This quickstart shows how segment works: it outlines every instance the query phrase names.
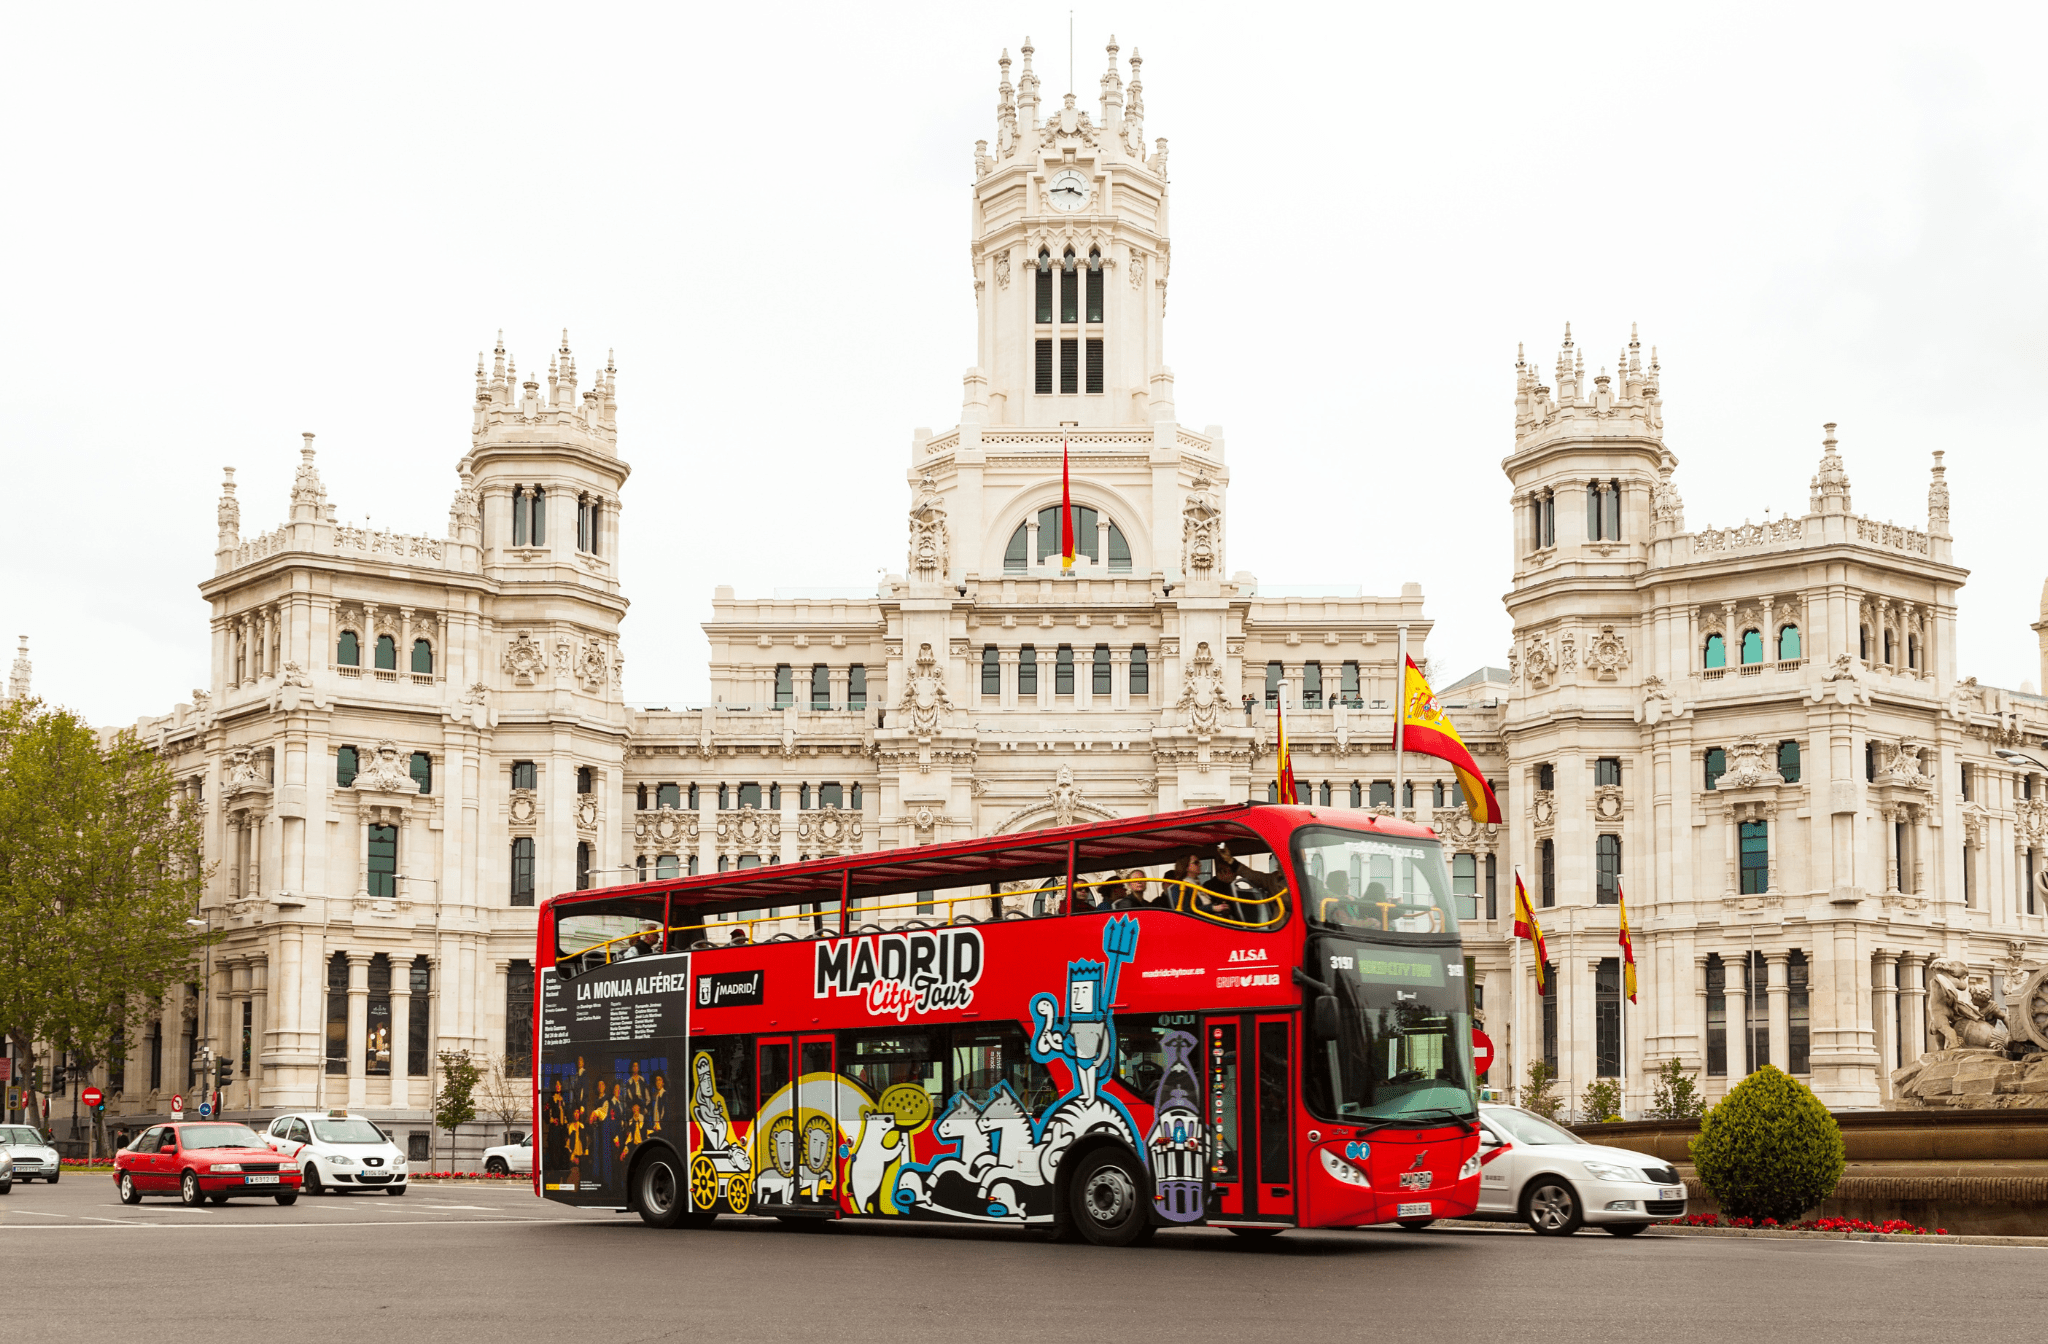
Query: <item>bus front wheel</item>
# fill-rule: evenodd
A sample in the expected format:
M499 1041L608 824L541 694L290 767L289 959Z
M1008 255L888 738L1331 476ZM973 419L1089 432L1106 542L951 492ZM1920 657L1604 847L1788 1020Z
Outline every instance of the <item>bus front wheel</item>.
M1111 1148L1085 1157L1069 1188L1070 1213L1076 1229L1092 1244L1107 1246L1128 1246L1139 1240L1147 1229L1149 1219L1141 1177L1129 1159Z

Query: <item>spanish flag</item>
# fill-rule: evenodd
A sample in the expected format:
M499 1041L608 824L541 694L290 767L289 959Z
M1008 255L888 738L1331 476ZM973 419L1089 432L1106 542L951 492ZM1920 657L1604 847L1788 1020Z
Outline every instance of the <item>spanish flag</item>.
M1546 973L1547 953L1540 925L1533 912L1518 868L1513 879L1515 888L1513 936L1533 942L1535 957L1535 977L1539 994L1550 994L1550 988Z
M1071 570L1074 564L1076 551L1074 528L1074 518L1070 492L1070 480L1067 441L1063 439L1061 532L1062 538L1062 570Z
M1625 897L1620 880L1617 878L1617 905L1619 913L1618 941L1622 954L1625 991L1630 1002L1637 1002L1637 972L1626 908Z
M1435 756L1452 764L1473 822L1501 824L1505 818L1493 792L1412 658L1407 660L1402 708L1403 719L1401 742L1403 750Z
M1284 705L1276 702L1277 772L1277 790L1280 803L1291 805L1299 802L1296 784L1293 773L1284 720Z

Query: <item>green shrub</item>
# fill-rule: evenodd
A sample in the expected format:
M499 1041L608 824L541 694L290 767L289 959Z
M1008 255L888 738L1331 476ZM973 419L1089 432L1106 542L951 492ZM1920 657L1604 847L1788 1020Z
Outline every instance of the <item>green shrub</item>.
M1565 1100L1556 1093L1556 1072L1540 1060L1529 1063L1527 1070L1528 1081L1520 1103L1521 1107L1547 1119L1556 1120Z
M1845 1167L1844 1145L1837 1121L1807 1087L1767 1064L1737 1086L1704 1117L1699 1135L1691 1140L1690 1153L1703 1185L1716 1197L1725 1216L1792 1222L1831 1194Z
M1582 1093L1579 1109L1580 1123L1602 1123L1620 1120L1622 1099L1620 1083L1615 1079L1601 1079L1587 1084Z
M1680 1120L1697 1118L1704 1113L1705 1104L1693 1079L1689 1076L1680 1060L1674 1057L1658 1067L1649 1118L1660 1120Z

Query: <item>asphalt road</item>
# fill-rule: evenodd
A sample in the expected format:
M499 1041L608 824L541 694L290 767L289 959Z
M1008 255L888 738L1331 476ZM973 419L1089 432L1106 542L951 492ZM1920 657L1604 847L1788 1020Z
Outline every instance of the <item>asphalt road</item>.
M1161 1233L1147 1246L1115 1252L1012 1233L861 1224L794 1232L770 1220L733 1218L708 1231L657 1232L624 1215L563 1210L519 1188L423 1186L401 1199L377 1194L302 1199L290 1210L263 1200L187 1212L170 1199L120 1206L108 1177L71 1175L55 1186L18 1184L0 1203L0 1277L42 1341L190 1339L268 1344L315 1330L324 1338L506 1343L510 1338L729 1341L1008 1341L1080 1335L1164 1341L1514 1341L1545 1338L1636 1343L1755 1334L1811 1341L1891 1339L1904 1331L2013 1326L2025 1338L2048 1316L2048 1249L1698 1238L1651 1233L1626 1241L1587 1231L1565 1241L1477 1228L1291 1233L1257 1244L1208 1229Z

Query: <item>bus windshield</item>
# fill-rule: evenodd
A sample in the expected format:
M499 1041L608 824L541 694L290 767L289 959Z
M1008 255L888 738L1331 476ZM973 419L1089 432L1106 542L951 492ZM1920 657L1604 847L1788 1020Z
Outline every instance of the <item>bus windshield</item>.
M1312 966L1334 986L1338 1003L1338 1036L1321 1044L1322 1058L1312 1063L1305 1080L1312 1109L1341 1120L1421 1118L1424 1114L1450 1120L1472 1119L1476 1114L1470 1056L1471 1038L1462 955L1458 948L1379 946L1331 936L1317 940Z
M1334 929L1370 934L1408 934L1434 938L1457 933L1456 915L1440 844L1431 840L1395 837L1319 826L1304 829L1294 838L1296 868L1305 888L1303 904L1310 922Z

